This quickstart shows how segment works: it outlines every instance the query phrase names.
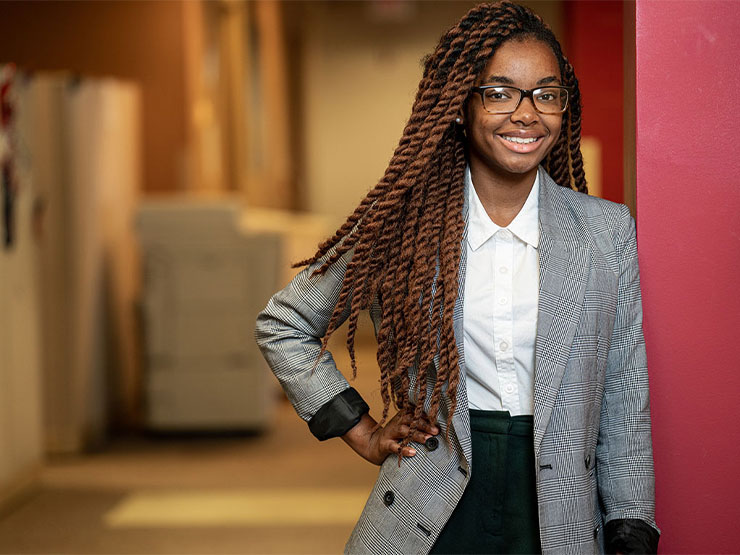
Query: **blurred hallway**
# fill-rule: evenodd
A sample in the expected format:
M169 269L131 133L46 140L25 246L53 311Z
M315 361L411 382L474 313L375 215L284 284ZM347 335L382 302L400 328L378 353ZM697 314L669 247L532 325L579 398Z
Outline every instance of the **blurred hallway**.
M259 436L164 438L140 436L114 439L105 451L95 454L51 459L44 469L37 489L17 507L0 516L0 554L152 554L340 553L375 479L377 468L359 458L339 438L319 444L286 401L278 403L272 429ZM377 406L378 400L374 350L370 342L358 347L359 376L353 385ZM333 351L341 368L348 367L341 337L335 338Z

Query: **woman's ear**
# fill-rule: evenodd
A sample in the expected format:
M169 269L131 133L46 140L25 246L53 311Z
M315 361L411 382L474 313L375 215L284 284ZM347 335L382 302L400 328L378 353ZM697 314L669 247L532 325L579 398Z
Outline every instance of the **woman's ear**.
M466 127L465 123L465 119L462 113L458 113L454 120L456 129L458 133L460 133L463 137L467 137Z

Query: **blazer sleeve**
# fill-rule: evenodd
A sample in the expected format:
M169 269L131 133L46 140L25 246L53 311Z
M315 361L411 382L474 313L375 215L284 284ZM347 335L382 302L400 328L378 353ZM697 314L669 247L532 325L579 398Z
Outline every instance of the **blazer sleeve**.
M346 379L338 369L330 352L325 351L318 360L322 338L325 334L332 314L337 303L346 268L353 251L349 251L327 269L323 275L311 276L312 272L321 265L322 259L299 272L286 288L275 294L257 318L255 338L265 358L299 416L308 422L310 431L321 440L342 435L357 423L369 408L357 391L350 387ZM349 316L349 303L343 308L339 325Z
M637 552L656 552L659 533L654 517L654 479L647 365L642 323L642 311L635 224L626 206L622 206L615 245L618 264L618 294L616 315L607 359L604 396L601 411L600 427L596 451L599 494L604 507L607 550L611 544L625 553L631 552L628 544L613 544L620 538L626 541L631 537L640 542L648 541L649 550Z

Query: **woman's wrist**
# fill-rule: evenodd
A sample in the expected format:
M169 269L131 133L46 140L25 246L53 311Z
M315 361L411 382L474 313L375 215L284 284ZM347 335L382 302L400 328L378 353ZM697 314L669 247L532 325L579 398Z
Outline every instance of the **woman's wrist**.
M367 413L364 413L357 424L351 428L341 437L354 451L367 460L375 464L379 464L383 461L377 462L372 455L371 444L373 433L378 429L376 421Z

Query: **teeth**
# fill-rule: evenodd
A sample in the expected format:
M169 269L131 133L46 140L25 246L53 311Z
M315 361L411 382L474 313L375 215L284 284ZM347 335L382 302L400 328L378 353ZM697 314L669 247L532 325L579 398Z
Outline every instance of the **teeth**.
M527 144L532 143L538 140L538 138L522 138L507 136L502 136L503 139L508 141L511 142L522 144Z

